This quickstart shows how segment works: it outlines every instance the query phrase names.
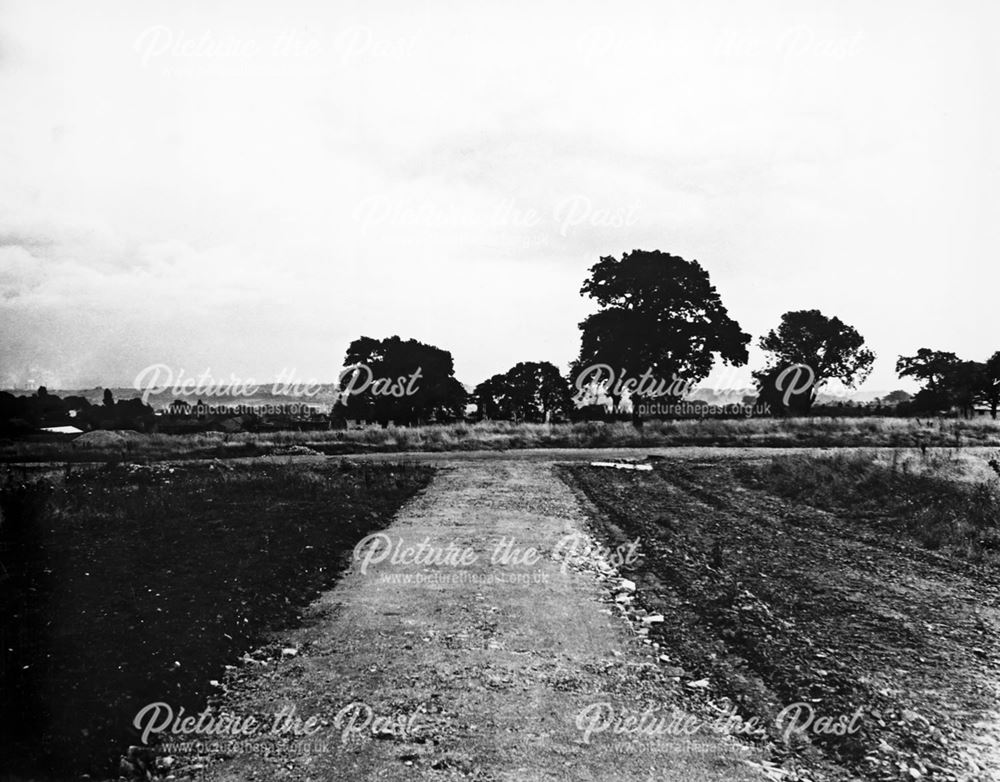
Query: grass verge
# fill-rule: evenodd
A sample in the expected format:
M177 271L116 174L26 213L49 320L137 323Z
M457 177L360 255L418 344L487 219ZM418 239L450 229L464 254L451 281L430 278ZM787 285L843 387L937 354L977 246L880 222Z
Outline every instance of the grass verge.
M772 459L762 463L740 463L734 472L747 487L767 491L776 495L854 519L875 531L906 536L933 550L942 550L977 562L986 559L1000 562L1000 492L996 480L969 482L956 481L935 473L946 473L948 466L941 457L929 457L915 470L910 462L896 459L885 465L863 453L825 457L795 456Z
M826 418L760 419L649 420L639 429L626 422L588 422L545 424L517 423L501 421L345 430L262 433L211 433L180 435L126 433L121 442L101 446L68 440L60 442L23 440L0 441L0 462L150 461L258 456L305 448L327 455L375 452L501 450L535 448L661 447L684 446L762 447L939 447L1000 446L1000 422L985 418L972 419Z

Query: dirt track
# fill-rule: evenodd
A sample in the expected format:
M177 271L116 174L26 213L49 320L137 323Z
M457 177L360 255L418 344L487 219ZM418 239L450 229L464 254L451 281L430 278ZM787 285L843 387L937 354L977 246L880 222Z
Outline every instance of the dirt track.
M426 493L407 505L386 533L394 545L412 546L426 539L434 547L471 548L478 560L466 567L371 563L363 574L357 561L342 581L313 606L311 625L279 640L297 655L242 665L220 705L237 714L271 715L283 705L294 704L299 716L323 719L309 753L292 739L209 765L205 778L213 780L399 779L608 780L745 780L763 778L748 762L755 752L731 738L709 733L651 736L595 731L586 743L576 717L582 708L607 701L615 709L655 708L661 716L672 712L681 686L656 659L658 652L613 608L608 587L618 582L591 557L574 557L572 568L552 556L557 540L586 526L585 514L573 492L555 476L550 462L462 461L441 470ZM490 563L499 539L513 540L516 553L536 548L543 556L535 563ZM354 713L361 725L366 710L396 720L375 732L346 730ZM418 575L440 579L433 583L415 583Z

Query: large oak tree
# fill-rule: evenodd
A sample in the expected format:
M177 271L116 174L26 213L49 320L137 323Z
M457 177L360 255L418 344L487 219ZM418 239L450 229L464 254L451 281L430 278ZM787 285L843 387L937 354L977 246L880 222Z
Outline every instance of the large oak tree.
M647 372L667 385L676 378L690 387L707 377L717 359L737 367L748 361L747 345L751 338L728 313L706 270L697 262L658 251L634 250L617 259L612 256L603 257L590 270L590 275L581 288L581 294L593 298L601 309L579 324L582 336L580 354L570 370L574 378L594 364L608 364L619 377L638 378Z

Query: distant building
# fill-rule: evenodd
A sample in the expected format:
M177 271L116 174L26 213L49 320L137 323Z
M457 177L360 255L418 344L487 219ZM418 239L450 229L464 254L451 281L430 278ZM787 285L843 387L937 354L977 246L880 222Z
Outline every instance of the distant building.
M74 426L65 425L63 426L42 427L40 431L51 434L70 435L75 435L82 434L83 430Z

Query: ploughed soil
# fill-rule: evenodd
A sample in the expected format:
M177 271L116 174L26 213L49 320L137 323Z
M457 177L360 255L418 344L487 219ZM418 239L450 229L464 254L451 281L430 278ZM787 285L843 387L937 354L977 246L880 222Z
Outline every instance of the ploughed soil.
M143 705L162 700L197 713L226 669L270 630L299 622L303 607L338 578L347 553L361 537L389 522L396 510L429 482L433 469L421 466L336 464L214 464L175 466L113 466L25 480L8 473L0 490L0 773L38 779L118 776L119 756L139 741L132 720Z
M737 462L694 458L657 461L652 471L617 470L588 466L563 466L560 474L592 502L594 532L611 546L639 538L642 556L630 576L637 584L636 605L663 618L649 633L663 648L679 681L705 685L685 688L691 701L732 700L744 717L759 716L768 729L770 760L789 773L774 770L774 777L821 779L1000 779L1000 699L1000 569L927 550L876 516L845 509L826 511L772 494L765 481L748 480L748 467ZM775 721L784 707L797 702L808 703L815 718L807 727L808 710ZM855 715L862 710L853 732L828 730L841 715Z

